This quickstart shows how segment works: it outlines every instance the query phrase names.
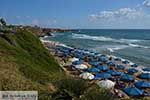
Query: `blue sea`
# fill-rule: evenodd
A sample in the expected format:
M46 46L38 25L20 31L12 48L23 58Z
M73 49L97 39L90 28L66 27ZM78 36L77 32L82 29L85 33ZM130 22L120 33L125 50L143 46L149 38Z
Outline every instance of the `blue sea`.
M150 67L150 30L144 30L118 29L80 29L80 30L72 32L60 33L54 33L54 37L47 37L46 40L48 40L60 42L66 45L67 45L78 48L83 48L95 51L97 51L103 54L109 54L121 57L129 60L140 65L142 65L146 67Z

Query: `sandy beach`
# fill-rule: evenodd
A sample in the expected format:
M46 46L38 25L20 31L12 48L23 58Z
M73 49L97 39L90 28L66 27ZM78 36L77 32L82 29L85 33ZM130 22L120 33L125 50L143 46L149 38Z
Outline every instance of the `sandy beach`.
M71 76L75 78L76 77L82 78L81 75L81 74L85 72L85 70L79 69L74 67L70 67L73 66L72 63L72 59L74 59L74 56L67 56L65 57L60 55L61 53L55 49L58 47L63 47L73 49L75 48L70 47L58 42L53 41L49 41L41 40L46 47L50 52L51 54L55 56L55 60L56 58L57 60L60 64L62 68L66 73L66 74ZM117 83L118 81L114 80L114 79L118 79L117 80L121 77L119 76L118 76L114 77L113 82L116 84L116 85L110 89L111 92L109 93L112 93L114 97L119 98L129 99L131 97L125 93L121 88L117 87L118 86ZM121 83L125 85L126 87L130 87L134 86L134 83L135 82L142 80L138 77L138 76L145 71L141 70L145 67L143 66L139 66L134 68L137 70L138 70L138 72L134 74L133 73L134 80L134 82L127 82L124 83L124 81L119 81ZM111 69L121 72L126 73L128 73L128 70L132 68L131 65L135 63L131 62L126 63L128 64L121 63L128 60L121 58L121 60L117 61L115 61L116 66L117 65L120 65L125 66L125 69L115 69L112 65L112 67L110 66ZM89 84L98 84L96 83L100 81L103 79L99 79L93 80L95 79L90 80L92 79L86 79L89 80ZM89 61L84 60L83 64L87 66L88 70L89 69L94 67L87 62ZM117 57L112 55L108 55L106 56L112 59L119 58ZM144 89L145 92L150 93L150 90L148 89ZM96 73L94 72L91 74L96 75ZM144 98L148 98L150 97L146 97Z

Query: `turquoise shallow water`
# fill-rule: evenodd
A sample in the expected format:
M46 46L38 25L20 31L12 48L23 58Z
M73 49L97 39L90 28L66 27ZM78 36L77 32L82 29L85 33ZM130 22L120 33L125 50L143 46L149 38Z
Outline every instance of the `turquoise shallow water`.
M57 33L53 33L56 35L53 37L47 37L46 40L51 40L60 42L65 44L71 46L79 48L84 48L98 51L105 54L110 54L121 57L127 59L131 60L133 62L143 65L147 67L150 67L150 30L107 30L91 29L88 29L84 30L80 30L75 32Z

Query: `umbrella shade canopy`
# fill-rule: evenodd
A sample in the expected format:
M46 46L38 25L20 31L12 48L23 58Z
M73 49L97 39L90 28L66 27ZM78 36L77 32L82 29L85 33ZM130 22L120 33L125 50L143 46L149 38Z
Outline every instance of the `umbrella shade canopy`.
M107 73L112 74L114 71L115 70L108 70Z
M97 68L103 71L105 71L109 69L108 66L98 66Z
M142 79L150 79L150 73L142 73L142 75L141 73L139 77Z
M90 53L88 50L84 50L83 53L87 55Z
M132 64L131 67L138 67L138 65L136 64Z
M101 53L95 52L95 55L99 55Z
M128 73L131 74L133 74L139 71L133 68L130 69L128 69Z
M115 66L115 63L111 62L108 62L107 65L110 66Z
M125 60L126 61L122 61L123 64L129 64L129 61Z
M150 68L143 68L143 71L147 71L150 72Z
M93 57L89 57L91 58L89 59L91 63L92 62L93 64L93 62L97 62L97 59L94 59Z
M143 94L143 90L141 90L135 87L128 87L124 89L124 92L128 94L130 96L141 96Z
M75 68L80 69L87 69L88 67L84 64L78 64L80 65L75 65Z
M98 82L97 81L97 85L100 87L107 89L113 88L115 85L115 83L110 80L103 80Z
M105 56L102 56L98 59L103 62L107 62L108 60L109 59Z
M113 76L120 76L125 74L122 72L117 71L113 70L108 70L107 73L111 74Z
M84 79L89 79L90 80L94 79L94 75L90 73L86 72L82 73L78 76Z
M117 65L116 68L119 69L124 69L126 67L122 65Z
M71 62L79 61L79 58L74 58L76 57L70 59Z
M67 57L69 54L70 53L65 53L67 52L63 53L63 56Z
M130 81L134 81L134 77L130 75L126 74L122 75L122 76L120 80L129 82Z
M73 65L78 65L83 63L83 61L81 60L77 61L72 62Z
M105 73L98 73L96 74L94 79L107 79L112 78L111 74Z
M99 62L95 61L97 62L91 61L90 60L89 64L96 67L97 66L101 63Z
M75 57L82 59L85 57L83 54L75 54Z
M135 86L138 88L150 88L150 82L144 81L139 81L135 83Z
M113 60L117 61L121 61L121 58L116 58Z
M100 72L100 69L96 68L91 68L86 70L89 72L96 72L94 73L99 72Z

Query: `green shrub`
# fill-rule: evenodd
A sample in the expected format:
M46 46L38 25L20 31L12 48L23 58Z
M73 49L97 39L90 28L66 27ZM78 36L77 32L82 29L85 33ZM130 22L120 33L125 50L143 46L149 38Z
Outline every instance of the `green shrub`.
M84 95L84 92L88 89L88 85L89 86L85 80L80 79L76 78L76 79L68 77L69 78L65 78L57 81L56 84L59 89L59 93L62 93L70 95L68 96L74 98L79 98L83 93Z
M97 86L95 85L93 86L84 94L83 95L81 98L81 100L113 100L113 99L108 90L102 89L101 89Z

